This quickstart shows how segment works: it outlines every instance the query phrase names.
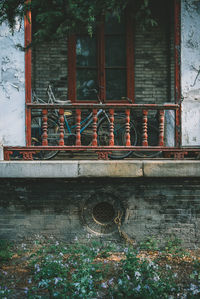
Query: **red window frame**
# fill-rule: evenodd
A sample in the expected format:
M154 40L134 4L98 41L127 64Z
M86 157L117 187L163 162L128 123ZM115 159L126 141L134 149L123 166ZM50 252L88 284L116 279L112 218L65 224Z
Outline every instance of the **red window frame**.
M134 36L133 21L130 14L126 13L126 74L126 89L127 93L126 95L134 104ZM106 78L105 55L105 46L104 23L103 17L97 30L97 63L98 81L98 85L104 87L99 89L99 97L102 102L113 103L114 101L110 101L106 100ZM76 92L76 35L71 35L68 39L68 58L69 56L68 63L68 99L73 103L78 102ZM80 102L89 103L96 102L95 100L93 101L82 101ZM118 102L122 103L122 100L115 100L115 104Z
M175 76L175 102L180 104L181 100L181 91L180 68L180 59L181 57L180 52L181 34L180 36L181 4L181 0L174 0L174 22L175 40L174 44L175 66L174 70ZM134 103L134 55L133 28L131 19L127 17L127 87L127 97L131 99ZM68 49L70 57L68 60L68 86L69 90L68 92L69 98L73 104L76 100L76 40L75 35L72 35L68 41ZM32 55L31 48L28 48L25 52L25 104L31 103L31 69ZM24 35L25 41L25 48L31 43L32 30L31 17L31 11L28 11L24 19L24 23L25 31ZM26 145L29 146L31 145L31 110L26 104L25 117L25 123ZM175 140L176 141L175 146L181 146L181 107L176 113ZM105 60L103 52L104 51L100 51L101 54L99 58L99 65L103 70ZM99 79L102 85L104 84L105 76L105 72ZM100 95L101 99L105 99L105 91L102 90ZM103 36L100 35L101 43L100 42L102 48L104 44ZM103 32L101 28L99 34Z
M32 81L31 83L32 77L32 54L31 47L30 47L25 50L25 104L31 103L31 97L32 91L31 93L32 85ZM31 11L27 11L26 15L24 19L24 41L25 49L32 41L32 25L31 21L32 21ZM26 142L26 146L30 146L31 144L31 110L26 104L25 109L25 128ZM28 0L27 2L28 2L32 0Z

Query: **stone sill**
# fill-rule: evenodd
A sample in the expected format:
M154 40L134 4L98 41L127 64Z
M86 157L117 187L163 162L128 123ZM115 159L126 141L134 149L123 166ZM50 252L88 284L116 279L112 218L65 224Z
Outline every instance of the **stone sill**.
M140 160L128 161L124 160L118 161L100 161L75 160L71 161L0 161L0 178L81 178L85 177L96 178L106 177L117 178L129 178L152 177L200 177L200 161L188 160L187 161L161 160L154 161L150 160Z

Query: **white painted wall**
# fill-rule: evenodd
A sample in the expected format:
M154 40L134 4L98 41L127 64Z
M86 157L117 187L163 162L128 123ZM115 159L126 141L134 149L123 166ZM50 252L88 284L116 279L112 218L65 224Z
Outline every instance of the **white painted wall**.
M182 144L187 146L188 145L200 145L200 0L182 0L181 25L181 79L183 100L182 105Z
M14 36L11 34L7 25L3 24L0 28L0 138L2 145L25 145L25 115L24 64L24 53L15 46L24 43L24 32L23 27L19 30L19 24L17 25ZM181 17L181 80L183 100L182 105L182 141L184 146L200 145L200 32L200 0L182 0ZM168 145L173 146L173 140L168 139Z
M19 44L24 45L24 28L18 23L16 26L14 35L11 34L7 25L4 23L0 28L0 139L3 145L25 145L25 90L24 85L25 81L24 70L25 69L24 52L19 50L16 46Z

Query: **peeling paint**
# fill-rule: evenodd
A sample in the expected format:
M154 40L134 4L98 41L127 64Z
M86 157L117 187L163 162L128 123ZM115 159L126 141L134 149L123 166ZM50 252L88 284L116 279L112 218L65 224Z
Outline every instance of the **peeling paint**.
M19 44L24 44L24 35L23 24L17 23L15 30L15 34L12 35L7 24L4 22L0 28L0 137L4 145L18 145L22 146L25 145L25 93L24 64L24 52L20 51L17 46Z
M17 45L24 43L24 35L23 24L18 23L14 35L11 34L8 26L4 23L0 28L0 138L4 145L25 145L25 99L24 66L24 52L20 51ZM181 17L181 85L183 102L182 103L182 139L183 145L200 145L200 56L200 36L199 32L200 24L200 0L182 0ZM169 129L174 132L174 116L169 112L166 116L166 124ZM168 145L172 146L172 134L166 137ZM169 130L165 132L168 134Z
M181 23L181 74L182 96L183 100L182 105L182 144L185 146L195 146L200 145L200 78L200 37L199 33L200 23L200 0L182 0Z

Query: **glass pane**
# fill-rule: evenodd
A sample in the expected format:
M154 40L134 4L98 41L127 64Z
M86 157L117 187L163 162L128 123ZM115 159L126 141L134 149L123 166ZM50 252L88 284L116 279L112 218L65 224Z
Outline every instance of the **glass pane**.
M114 16L111 14L107 14L105 18L105 34L124 34L125 32L125 22L124 17L121 17L120 21L118 18L119 17Z
M126 70L106 70L106 99L109 100L119 100L123 97L126 97Z
M106 62L106 66L112 67L115 66L126 66L126 45L125 36L109 36L105 37L105 48Z
M76 46L76 56L77 66L81 66L85 67L90 66L96 66L97 62L96 51L96 38L94 37L92 38L88 36L79 36L77 37Z
M97 85L98 87L97 80L97 70L89 70L86 69L82 70L77 70L77 79L76 83L77 91L77 99L80 100L96 100L97 98Z

